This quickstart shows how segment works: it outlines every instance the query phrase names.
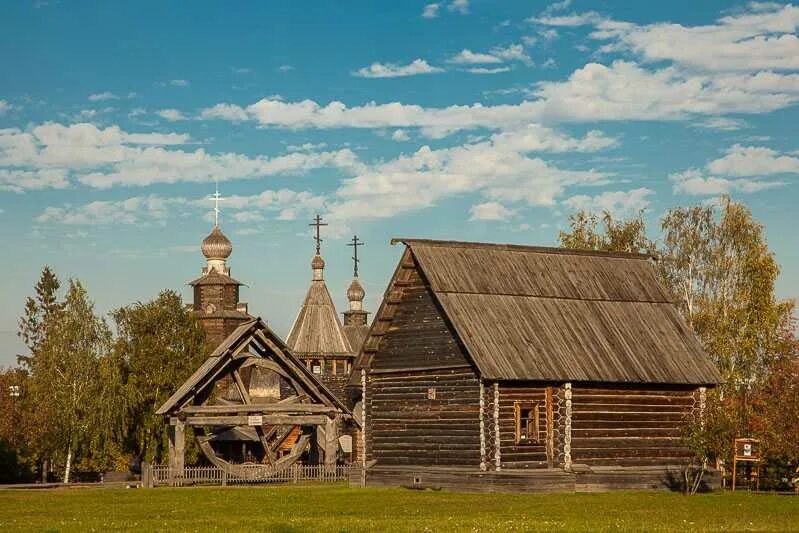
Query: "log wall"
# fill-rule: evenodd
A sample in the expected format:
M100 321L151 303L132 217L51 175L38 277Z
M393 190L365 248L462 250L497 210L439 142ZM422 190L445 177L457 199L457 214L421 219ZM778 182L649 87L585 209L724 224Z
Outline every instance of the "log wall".
M443 313L435 301L432 293L416 269L408 274L408 280L403 282L402 295L390 317L382 317L391 321L387 332L380 341L379 348L373 357L371 370L396 370L414 368L435 368L443 366L462 365L466 366L470 364L459 342L444 317Z
M470 370L445 369L406 373L372 374L368 378L366 407L367 461L377 461L377 465L466 465L477 468L480 461L479 420L479 380Z
M594 466L619 466L676 465L684 463L691 453L681 440L686 420L695 407L695 390L686 388L654 388L591 387L574 385L573 390L573 406L571 451L573 463Z

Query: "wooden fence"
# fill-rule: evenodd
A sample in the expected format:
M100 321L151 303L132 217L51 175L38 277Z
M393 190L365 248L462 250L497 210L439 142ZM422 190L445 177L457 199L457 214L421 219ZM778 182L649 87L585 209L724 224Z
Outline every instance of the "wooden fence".
M142 483L145 487L207 485L250 484L284 484L344 482L355 485L362 485L362 469L357 465L352 464L331 466L295 464L279 472L272 472L266 467L255 464L238 466L239 473L235 475L214 466L185 467L182 473L170 470L168 465L143 464Z

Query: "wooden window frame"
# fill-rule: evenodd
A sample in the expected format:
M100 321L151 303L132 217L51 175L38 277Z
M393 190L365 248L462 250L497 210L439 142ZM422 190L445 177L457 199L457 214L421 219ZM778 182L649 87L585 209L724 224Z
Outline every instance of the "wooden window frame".
M541 443L540 430L540 402L536 401L514 401L515 445L533 445ZM521 415L523 410L531 410L533 413L534 438L530 437L529 432L523 431L523 423ZM522 434L527 434L527 440L521 440ZM528 416L528 421L530 420Z

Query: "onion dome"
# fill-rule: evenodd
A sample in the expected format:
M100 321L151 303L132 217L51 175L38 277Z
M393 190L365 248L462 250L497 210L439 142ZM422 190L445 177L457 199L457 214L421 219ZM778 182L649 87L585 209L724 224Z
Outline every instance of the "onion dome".
M347 291L347 297L349 301L363 301L365 296L365 292L363 288L359 282L357 278L354 278Z
M218 226L215 226L210 234L203 240L201 248L203 255L208 259L214 259L223 260L229 257L232 251L232 242L223 234Z
M325 263L323 259L320 255L315 255L312 260L311 265L312 269L315 270L319 270L324 269L325 265Z

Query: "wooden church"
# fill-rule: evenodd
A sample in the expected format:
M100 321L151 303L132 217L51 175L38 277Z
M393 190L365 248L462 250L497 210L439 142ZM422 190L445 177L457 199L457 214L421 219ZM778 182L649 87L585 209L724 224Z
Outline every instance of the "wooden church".
M720 376L659 282L654 258L644 255L594 252L537 247L408 239L399 239L406 247L390 281L349 382L363 412L362 455L367 484L491 491L600 490L610 488L660 488L678 484L691 453L681 439L687 417L702 415L707 387L717 385Z

